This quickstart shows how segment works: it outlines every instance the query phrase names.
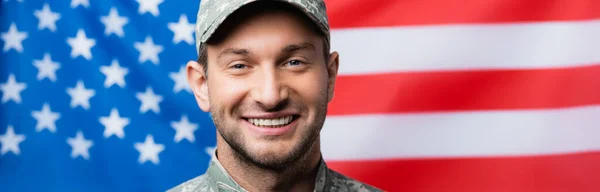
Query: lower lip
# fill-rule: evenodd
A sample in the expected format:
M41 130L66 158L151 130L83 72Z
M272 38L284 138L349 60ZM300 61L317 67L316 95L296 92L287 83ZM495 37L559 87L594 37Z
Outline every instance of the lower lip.
M281 127L271 128L260 127L255 125L251 123L246 120L242 119L243 123L248 126L250 131L258 135L263 136L277 136L284 135L293 131L293 129L297 122L297 119L294 120L289 124Z

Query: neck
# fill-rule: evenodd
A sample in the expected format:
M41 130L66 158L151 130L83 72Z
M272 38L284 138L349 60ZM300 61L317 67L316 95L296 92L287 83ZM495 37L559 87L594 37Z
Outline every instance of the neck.
M308 152L297 161L284 170L273 170L260 168L242 159L227 143L222 140L217 142L218 149L216 154L220 163L227 172L240 186L248 191L313 191L321 157L319 140L318 138L312 145Z

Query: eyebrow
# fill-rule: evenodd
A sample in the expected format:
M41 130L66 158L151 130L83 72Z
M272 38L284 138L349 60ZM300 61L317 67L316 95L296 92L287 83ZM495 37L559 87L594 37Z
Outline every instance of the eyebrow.
M314 45L312 43L308 42L302 42L304 43L296 44L291 44L284 47L281 52L285 53L289 53L297 51L306 49L315 51L314 50L316 49ZM231 54L235 55L246 56L253 55L253 54L250 50L242 48L226 48L225 50L221 51L221 52L217 58L218 59L219 59L225 55Z
M294 52L300 50L306 49L313 50L313 51L316 49L314 45L312 43L308 42L302 42L304 43L288 45L282 50L282 52L287 53Z
M246 56L254 54L247 49L239 48L226 48L225 50L221 51L221 52L217 58L218 59L219 59L225 55L230 54Z

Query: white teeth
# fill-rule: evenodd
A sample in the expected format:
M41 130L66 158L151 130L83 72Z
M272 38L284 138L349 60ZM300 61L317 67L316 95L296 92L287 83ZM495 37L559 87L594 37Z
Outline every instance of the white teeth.
M291 122L293 117L291 116L285 116L287 117L282 117L274 119L248 119L249 122L257 126L270 127L275 127L284 126L290 123Z

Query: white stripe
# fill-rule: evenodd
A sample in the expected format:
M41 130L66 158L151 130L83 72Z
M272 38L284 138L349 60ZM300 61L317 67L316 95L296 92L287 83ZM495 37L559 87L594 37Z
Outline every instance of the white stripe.
M521 24L465 25L445 25L441 26L341 29L332 31L332 51L340 52L340 74L353 74L397 72L402 71L488 69L521 69L567 67L596 64L600 63L600 19L591 21L533 23Z
M423 114L391 115L328 116L321 134L322 151L325 159L330 160L347 160L397 158L455 157L533 155L554 154L600 150L600 106L592 106L555 110L509 111L499 111Z

